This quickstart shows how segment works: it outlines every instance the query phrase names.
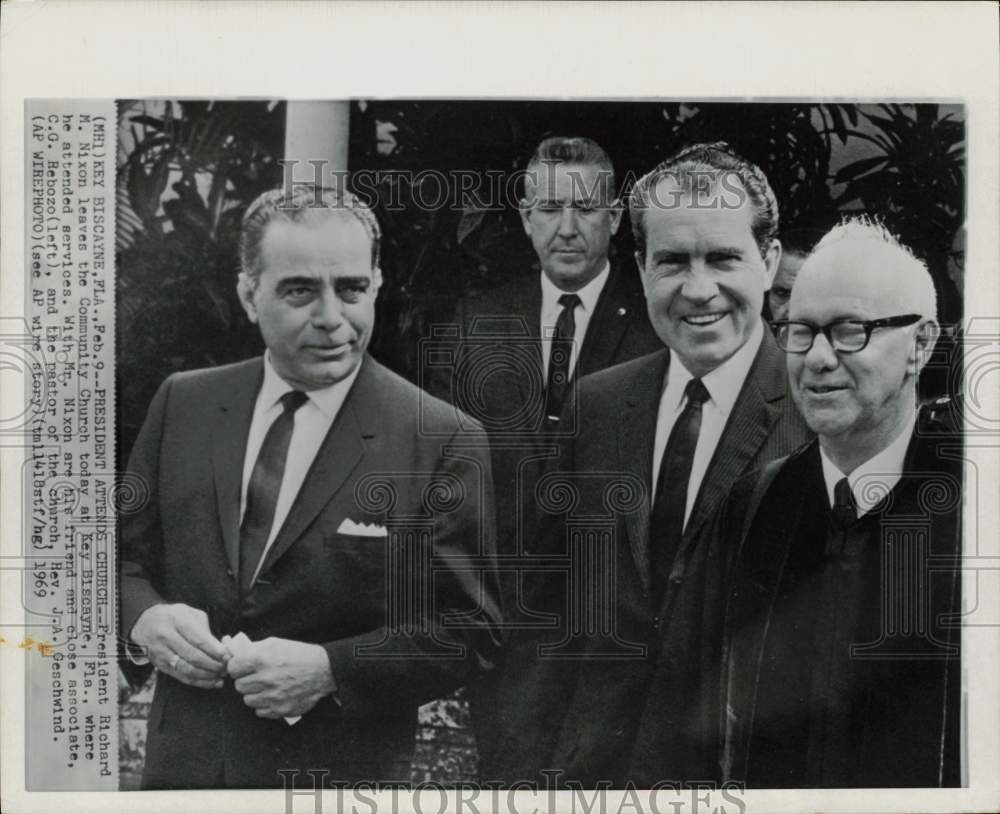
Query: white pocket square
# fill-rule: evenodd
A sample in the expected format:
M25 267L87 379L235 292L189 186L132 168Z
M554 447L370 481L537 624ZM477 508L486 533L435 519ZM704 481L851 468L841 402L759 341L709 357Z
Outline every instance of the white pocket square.
M376 524L357 523L348 518L343 520L336 533L347 535L370 537L387 537L387 532L386 527Z

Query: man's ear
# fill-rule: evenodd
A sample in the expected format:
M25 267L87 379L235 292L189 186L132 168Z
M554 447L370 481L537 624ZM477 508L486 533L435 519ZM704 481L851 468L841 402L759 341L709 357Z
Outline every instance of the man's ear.
M382 272L379 266L374 266L372 270L372 282L373 294L376 296L383 283L383 277Z
M530 217L532 206L525 197L519 200L519 211L523 227L526 235L530 236L531 232Z
M643 284L644 292L645 290L646 275L645 272L645 257L642 251L635 251L634 256L640 274L640 278Z
M912 374L915 376L919 374L930 358L941 332L939 324L934 319L926 319L918 324L910 360Z
M249 277L245 272L241 272L238 277L237 293L240 301L251 323L256 324L258 319L256 307L254 301L255 286Z
M615 235L617 232L621 222L623 213L623 207L619 199L610 203L609 212L611 219L611 234Z
M782 248L779 240L774 239L763 256L765 271L765 282L764 291L770 290L772 284L779 266L782 253Z

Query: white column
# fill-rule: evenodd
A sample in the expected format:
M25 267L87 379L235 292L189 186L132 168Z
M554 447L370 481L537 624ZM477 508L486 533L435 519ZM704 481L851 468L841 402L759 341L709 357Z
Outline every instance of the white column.
M285 158L297 160L298 164L294 165L293 181L313 182L316 170L308 162L322 161L322 182L327 186L333 179L333 172L346 170L348 161L349 117L349 101L287 101L286 117Z

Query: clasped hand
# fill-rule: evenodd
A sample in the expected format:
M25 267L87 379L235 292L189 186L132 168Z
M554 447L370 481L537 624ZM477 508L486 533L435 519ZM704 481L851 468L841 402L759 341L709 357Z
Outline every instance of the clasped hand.
M244 703L253 708L259 717L272 718L301 716L310 709L323 697L334 692L336 688L326 652L321 646L277 638L268 638L254 643L229 659L227 665L228 673L235 681L235 689L243 695Z
M269 638L251 643L237 655L230 652L211 632L207 616L203 611L181 603L153 605L142 613L132 629L131 640L144 648L149 659L157 669L188 685L208 689L221 687L227 674L235 680L234 686L260 718L299 717L312 708L323 696L335 692L336 687L326 651L319 645L277 638Z

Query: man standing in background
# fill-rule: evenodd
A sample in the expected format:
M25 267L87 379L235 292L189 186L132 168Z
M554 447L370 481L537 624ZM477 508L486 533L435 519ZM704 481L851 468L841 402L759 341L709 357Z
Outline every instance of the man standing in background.
M822 229L799 228L785 231L781 236L782 251L777 272L767 296L767 303L771 321L787 318L788 304L793 284L804 261L823 235Z
M430 391L455 404L484 424L491 438L498 505L498 544L501 555L516 555L523 548L533 497L533 482L551 451L553 439L573 431L559 425L562 407L577 378L649 352L660 345L646 315L640 280L634 272L609 258L610 240L619 227L623 209L616 197L614 168L603 148L588 138L550 137L541 142L528 163L519 215L539 261L540 273L527 275L511 270L511 280L496 289L460 301L453 322L460 331L452 364L421 371Z
M559 445L580 429L562 409L578 377L647 353L661 346L647 318L640 280L633 270L609 258L609 246L622 218L612 163L602 147L588 138L551 137L541 142L528 164L520 210L522 223L538 258L541 271L530 275L516 274L500 288L460 302L453 323L462 334L451 344L452 364L422 372L430 390L481 421L490 437L497 510L497 542L501 563L505 624L509 629L524 623L522 557L528 554L535 532L535 485L543 469L558 455ZM483 766L491 765L500 724L496 720L496 697L501 685L518 682L517 666L499 667L470 691L473 719Z

